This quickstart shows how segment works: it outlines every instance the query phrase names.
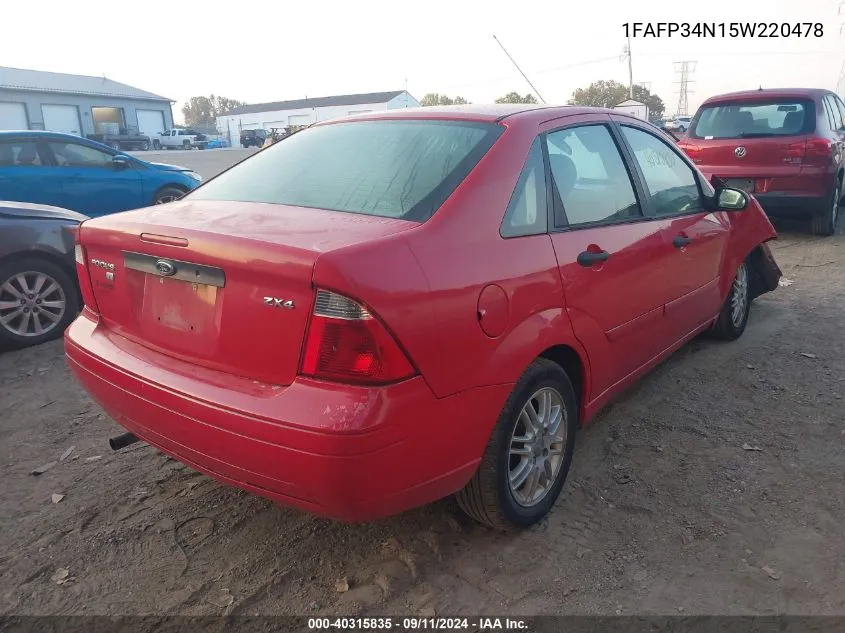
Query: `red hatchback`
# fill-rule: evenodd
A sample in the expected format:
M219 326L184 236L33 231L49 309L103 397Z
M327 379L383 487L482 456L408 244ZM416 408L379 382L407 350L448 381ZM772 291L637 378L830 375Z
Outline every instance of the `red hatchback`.
M728 185L753 193L769 215L802 215L811 217L813 233L828 236L835 232L843 193L843 174L845 170L845 105L835 93L819 89L763 89L715 96L705 101L696 113L688 132L679 144L705 175L719 177Z
M468 106L397 110L323 123L291 136L219 175L178 202L90 220L80 230L76 261L87 308L65 333L68 362L84 386L117 422L158 449L222 481L311 512L344 520L372 520L456 493L462 508L479 521L498 527L530 525L551 509L569 469L576 431L608 400L698 333L709 330L728 340L743 334L753 297L776 288L780 273L765 243L777 234L755 201L736 189L714 190L669 138L647 123L610 111L570 107Z

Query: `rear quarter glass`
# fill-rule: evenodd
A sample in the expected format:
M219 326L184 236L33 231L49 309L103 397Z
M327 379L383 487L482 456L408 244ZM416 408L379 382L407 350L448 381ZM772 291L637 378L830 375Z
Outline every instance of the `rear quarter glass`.
M770 99L753 99L729 100L705 104L697 112L689 131L690 138L703 139L731 139L805 135L815 132L816 110L815 102L810 97L774 97Z
M423 222L429 219L474 167L505 129L494 123L439 120L403 120L346 122L319 126L297 133L248 159L199 188L189 197L196 200L219 200L268 203L355 213Z

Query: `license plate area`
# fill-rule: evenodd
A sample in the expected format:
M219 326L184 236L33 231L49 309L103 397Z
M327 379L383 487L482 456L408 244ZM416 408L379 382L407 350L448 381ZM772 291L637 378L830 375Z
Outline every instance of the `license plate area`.
M208 332L213 327L218 287L147 275L145 281L142 320L146 323L157 323L162 326L186 335L201 335Z
M211 358L217 353L220 342L219 336L220 314L223 289L212 285L194 283L145 273L143 283L143 296L139 321L143 338L158 347L196 358Z
M755 191L755 179L725 179L726 186L732 188L741 190L753 194Z

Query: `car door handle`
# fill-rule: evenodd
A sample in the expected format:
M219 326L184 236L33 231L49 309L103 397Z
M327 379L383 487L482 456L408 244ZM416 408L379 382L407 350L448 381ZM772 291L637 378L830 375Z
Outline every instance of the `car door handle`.
M687 245L692 242L692 238L688 237L684 235L678 235L674 237L672 244L676 248L681 248Z
M590 267L596 264L606 261L610 255L607 251L601 250L603 251L582 251L577 257L577 263L582 266L586 267Z

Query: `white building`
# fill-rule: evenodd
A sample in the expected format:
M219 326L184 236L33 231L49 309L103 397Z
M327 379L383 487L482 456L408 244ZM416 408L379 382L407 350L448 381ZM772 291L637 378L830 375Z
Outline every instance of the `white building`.
M231 144L235 147L239 146L241 129L258 129L283 128L291 126L309 125L316 122L357 114L382 110L420 106L419 102L405 90L396 91L311 98L242 106L234 110L229 114L217 118L217 127L224 135L228 135Z
M647 104L634 100L630 99L616 105L613 109L618 110L624 113L641 119L645 121L649 121L649 113Z

